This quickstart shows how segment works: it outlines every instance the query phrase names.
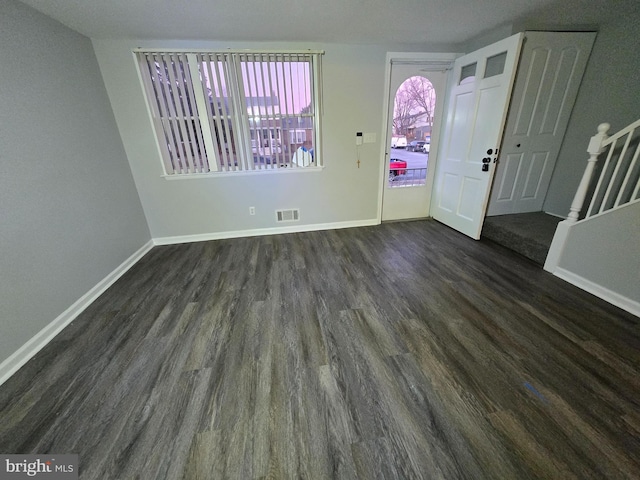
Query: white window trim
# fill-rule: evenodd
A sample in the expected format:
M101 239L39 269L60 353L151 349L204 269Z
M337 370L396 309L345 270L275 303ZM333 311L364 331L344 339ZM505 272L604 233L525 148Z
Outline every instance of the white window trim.
M228 49L224 50L206 49L136 48L132 51L141 84L145 101L162 167L162 177L168 180L186 180L212 178L223 178L231 176L244 175L307 173L324 171L325 163L322 154L322 120L323 114L322 87L322 65L320 58L324 54L323 50L289 50L283 49L269 50ZM156 124L161 120L154 115L151 103L154 99L147 93L154 90L147 78L142 71L138 53L161 53L180 53L188 58L190 75L196 79L198 75L196 54L203 53L247 54L252 55L262 54L279 55L309 55L312 67L311 95L314 107L314 145L316 164L304 167L298 166L291 167L290 162L280 168L259 168L218 171L219 162L216 153L208 160L209 172L179 173L168 173L165 158L168 154L165 140L159 138L160 127ZM240 155L244 155L250 159L249 163L253 166L252 146L249 130L245 132L248 121L246 108L241 108L239 115L234 115L236 131L243 131L244 142L237 142L241 149ZM195 99L199 118L203 125L209 125L210 120L207 116L206 101L201 88L194 88ZM205 152L217 152L214 143L214 136L203 135ZM246 107L245 97L240 94L236 78L233 93L236 104ZM234 62L240 62L240 57L236 56Z

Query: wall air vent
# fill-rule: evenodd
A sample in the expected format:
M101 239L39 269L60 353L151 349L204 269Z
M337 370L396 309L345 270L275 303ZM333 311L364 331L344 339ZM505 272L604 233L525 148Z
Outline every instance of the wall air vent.
M276 210L276 216L277 222L293 222L299 220L299 209L289 209L287 210Z

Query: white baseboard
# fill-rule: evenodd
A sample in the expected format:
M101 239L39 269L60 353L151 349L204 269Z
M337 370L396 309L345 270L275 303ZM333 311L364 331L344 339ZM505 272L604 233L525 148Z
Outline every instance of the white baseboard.
M594 295L636 316L640 317L640 302L636 301L606 288L594 282L562 268L558 267L553 273L556 276Z
M61 331L81 313L96 299L145 255L154 245L152 239L143 246L103 279L40 331L9 357L0 364L0 386L44 347Z
M236 231L230 231L190 235L163 237L154 237L153 241L155 245L165 245L195 242L226 239L292 233L298 233L312 231L338 229L379 225L380 221L377 219L371 219L367 220L353 221L319 224L299 225L248 230Z

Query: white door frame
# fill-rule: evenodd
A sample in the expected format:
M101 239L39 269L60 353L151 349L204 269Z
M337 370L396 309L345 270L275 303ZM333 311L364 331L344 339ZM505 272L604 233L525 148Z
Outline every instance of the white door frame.
M392 120L389 115L390 103L395 96L395 92L391 92L391 65L393 60L406 62L425 63L452 62L463 54L455 53L387 52L385 68L385 83L383 101L382 138L380 144L380 162L377 217L378 224L382 222L382 211L384 190L388 177L386 170L387 166L387 153L390 147L389 143L390 139L388 134ZM437 160L438 138L444 114L446 91L442 95L438 94L436 102L435 121L433 128L437 135L433 136L429 156L429 167L427 171L426 187L430 193L433 186L435 167ZM429 192L429 200L431 196Z

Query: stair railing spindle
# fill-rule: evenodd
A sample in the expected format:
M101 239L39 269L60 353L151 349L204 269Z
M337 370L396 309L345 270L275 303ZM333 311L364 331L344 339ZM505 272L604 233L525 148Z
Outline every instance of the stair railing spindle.
M586 168L571 205L567 220L571 223L577 222L585 200L593 174L598 157L602 151L602 143L608 138L607 133L610 127L609 123L603 123L598 126L598 133L591 137L587 150L589 157Z

